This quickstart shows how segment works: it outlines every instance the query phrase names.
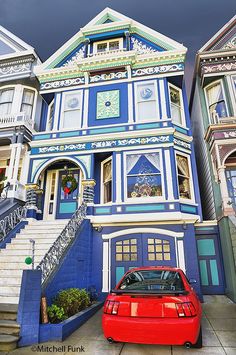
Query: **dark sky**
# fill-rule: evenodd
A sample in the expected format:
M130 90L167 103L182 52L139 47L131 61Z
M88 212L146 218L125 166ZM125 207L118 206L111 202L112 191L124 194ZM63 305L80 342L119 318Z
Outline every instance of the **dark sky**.
M205 43L227 22L236 14L236 0L0 0L0 24L34 47L43 61L45 60L52 54L82 27L107 6L154 29L163 34L184 44L188 49L186 72L187 87L190 88L191 74L193 69L195 53Z

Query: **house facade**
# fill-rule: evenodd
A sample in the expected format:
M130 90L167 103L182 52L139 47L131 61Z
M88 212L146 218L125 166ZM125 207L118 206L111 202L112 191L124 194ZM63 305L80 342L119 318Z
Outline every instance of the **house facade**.
M223 257L222 262L224 265L226 281L226 293L236 302L236 221L235 217L236 199L236 63L235 59L236 53L236 16L234 16L224 27L199 50L196 59L195 73L190 106L194 138L196 146L196 157L199 174L199 181L201 194L203 213L203 217L210 220L217 219L219 226ZM207 283L207 270L205 275Z
M27 44L4 28L0 25L0 194L3 192L3 198L15 200L25 201L25 186L27 179L29 152L29 143L32 137L32 132L38 129L40 120L41 106L41 99L38 93L38 83L33 72L34 66L40 64L40 60L32 47ZM6 182L9 182L9 188L3 191ZM3 214L4 210L1 204L0 210Z

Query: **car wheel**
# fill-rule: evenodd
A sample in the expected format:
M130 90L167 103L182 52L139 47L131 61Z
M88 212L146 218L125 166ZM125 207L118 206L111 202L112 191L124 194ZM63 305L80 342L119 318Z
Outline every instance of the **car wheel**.
M202 348L202 330L200 326L200 328L199 335L196 343L194 344L192 344L191 348Z

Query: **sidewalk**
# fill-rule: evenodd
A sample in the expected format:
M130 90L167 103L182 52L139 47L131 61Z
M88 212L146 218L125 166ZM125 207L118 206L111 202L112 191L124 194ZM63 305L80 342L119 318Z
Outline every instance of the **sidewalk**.
M17 349L7 354L10 355L21 355L44 354L56 353L65 355L79 354L83 353L89 355L125 355L129 354L136 355L167 355L204 354L217 355L219 354L236 355L236 305L224 296L204 296L205 302L203 305L203 318L202 322L203 332L203 341L204 347L201 349L185 349L184 347L174 346L141 345L135 344L109 344L103 336L101 326L101 318L102 310L101 310L63 342L56 342L40 344L40 349L36 347L28 347ZM0 353L2 355L7 353Z

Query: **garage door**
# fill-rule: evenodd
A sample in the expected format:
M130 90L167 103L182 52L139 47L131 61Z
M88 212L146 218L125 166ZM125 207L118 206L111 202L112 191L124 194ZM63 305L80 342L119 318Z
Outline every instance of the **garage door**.
M113 288L117 284L126 271L134 267L147 266L176 266L176 258L174 238L156 234L132 234L117 238L112 240L112 281L111 283Z

